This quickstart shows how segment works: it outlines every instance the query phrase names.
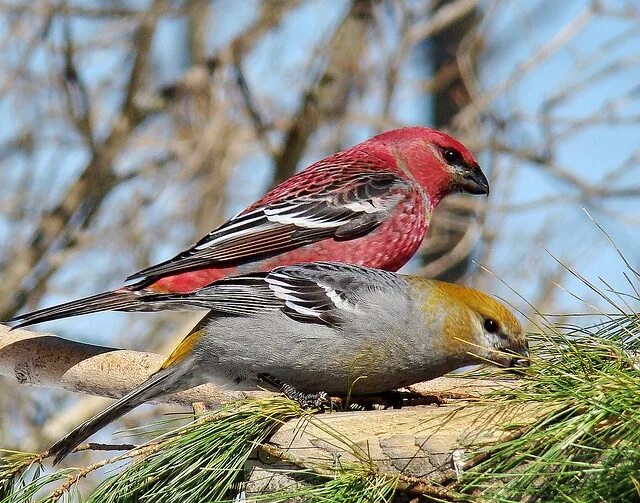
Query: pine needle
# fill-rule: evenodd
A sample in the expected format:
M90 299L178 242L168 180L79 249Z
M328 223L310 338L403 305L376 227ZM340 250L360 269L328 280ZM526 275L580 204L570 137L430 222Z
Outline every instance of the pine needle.
M618 314L588 328L568 327L549 334L539 334L532 337L538 356L521 385L492 393L485 399L495 406L514 412L525 404L551 408L549 412L529 427L522 435L486 449L484 459L465 474L455 488L468 494L470 499L510 502L621 502L638 501L636 482L640 476L640 379L638 353L640 346L640 325L637 314Z
M270 399L230 404L221 411L204 416L188 426L180 429L178 434L167 436L162 448L128 466L124 471L106 480L90 496L87 501L97 503L123 502L192 503L223 500L237 493L238 484L243 480L245 463L256 446L263 441L283 422L304 414L296 403L286 399Z

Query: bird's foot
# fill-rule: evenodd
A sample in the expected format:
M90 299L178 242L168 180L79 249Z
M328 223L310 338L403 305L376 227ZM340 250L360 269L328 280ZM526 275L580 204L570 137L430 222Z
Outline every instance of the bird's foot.
M373 410L383 408L389 408L398 409L406 405L406 393L394 390L392 390L370 395L358 396L351 396L348 406L349 410L357 411L366 410Z
M297 402L304 410L316 410L323 412L328 408L333 411L334 405L333 400L327 392L322 391L311 393L305 393L269 374L263 373L258 375L258 378L277 389L288 398Z
M447 394L435 393L430 393L426 394L410 389L406 391L393 390L371 395L359 396L350 397L349 410L371 410L383 408L388 408L399 409L406 406L429 405L443 405L447 403L447 398L453 398Z

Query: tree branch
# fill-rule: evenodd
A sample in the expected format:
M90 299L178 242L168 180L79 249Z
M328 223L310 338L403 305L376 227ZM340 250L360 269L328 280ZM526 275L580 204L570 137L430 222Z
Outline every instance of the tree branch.
M294 174L298 162L302 156L313 133L323 122L341 117L347 109L349 94L355 83L361 61L367 45L369 27L373 19L373 10L375 3L368 0L352 0L349 11L336 29L329 43L326 66L319 79L313 81L304 93L302 102L286 131L285 138L281 151L276 155L273 185L277 185Z
M120 397L141 383L163 363L165 357L157 354L118 349L71 341L49 334L40 334L23 330L10 331L8 326L0 325L0 375L23 385L51 387L82 393L114 398ZM210 406L215 406L233 399L248 395L263 395L268 392L257 391L245 393L237 392L227 392L215 386L208 384L172 395L158 398L156 402L188 405L198 401Z
M33 292L55 272L55 267L45 259L53 252L72 248L76 241L78 231L86 228L97 214L101 204L118 182L118 178L113 170L113 161L124 147L131 134L146 116L138 109L134 97L142 86L150 45L156 26L167 6L166 0L155 0L142 17L140 24L134 35L134 56L123 104L109 135L103 143L92 146L91 158L76 180L72 183L56 206L43 214L26 246L16 246L0 267L3 277L0 293L0 320L9 318L30 300L34 300Z

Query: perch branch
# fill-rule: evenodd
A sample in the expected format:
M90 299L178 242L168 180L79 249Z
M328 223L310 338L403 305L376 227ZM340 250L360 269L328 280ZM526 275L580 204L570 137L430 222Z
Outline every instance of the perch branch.
M82 393L114 398L120 397L141 383L163 363L165 357L152 353L124 350L76 342L64 339L51 334L40 334L24 330L10 331L8 326L0 325L0 376L24 385L51 387ZM156 402L189 405L195 402L201 402L208 406L215 406L233 399L248 395L263 395L268 392L257 391L246 393L226 392L218 387L208 384L190 390L163 397L158 397Z

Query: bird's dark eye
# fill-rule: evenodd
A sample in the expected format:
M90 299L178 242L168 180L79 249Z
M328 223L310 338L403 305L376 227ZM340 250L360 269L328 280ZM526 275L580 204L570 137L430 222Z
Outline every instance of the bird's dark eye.
M455 165L462 164L462 158L461 154L457 151L453 149L447 148L449 149L445 149L443 155L446 162L451 165Z
M497 333L499 330L499 326L498 324L495 320L488 318L484 320L484 326L485 330L489 333Z

